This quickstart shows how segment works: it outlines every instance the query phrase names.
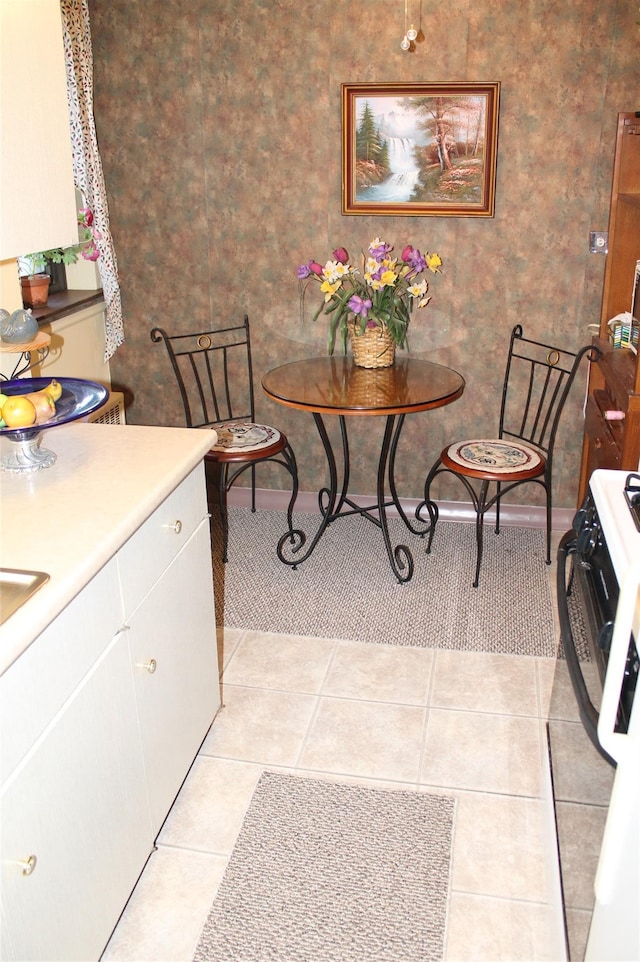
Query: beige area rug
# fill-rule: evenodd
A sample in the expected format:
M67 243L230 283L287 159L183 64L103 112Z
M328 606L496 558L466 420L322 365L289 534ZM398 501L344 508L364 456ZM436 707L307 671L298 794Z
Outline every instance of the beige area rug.
M259 781L195 954L195 962L424 962L443 959L455 801L449 797L417 792L374 789L265 771Z
M504 527L498 536L487 527L479 588L472 587L475 564L475 528L470 524L439 522L430 556L425 554L426 540L410 534L399 519L389 520L392 543L409 545L415 564L412 582L400 585L391 571L380 530L373 523L359 517L342 518L330 525L312 555L295 570L279 561L275 549L286 528L286 516L279 512L230 508L229 562L223 566L218 551L213 550L218 623L234 628L396 645L554 657L558 648L548 567L545 563L545 536L542 530ZM304 529L310 539L319 524L319 515L294 515L294 526Z

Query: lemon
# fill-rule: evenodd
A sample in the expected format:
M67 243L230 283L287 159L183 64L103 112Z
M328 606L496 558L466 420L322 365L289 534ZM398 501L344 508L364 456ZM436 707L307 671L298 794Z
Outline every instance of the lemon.
M8 397L2 406L1 412L2 418L8 427L12 428L17 427L27 427L34 424L36 420L36 409L33 403L25 396L18 395Z

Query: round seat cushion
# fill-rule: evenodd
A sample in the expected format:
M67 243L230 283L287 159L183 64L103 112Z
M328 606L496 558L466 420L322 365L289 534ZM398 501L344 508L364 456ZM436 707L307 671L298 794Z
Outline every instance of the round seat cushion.
M539 452L523 443L510 440L482 439L475 439L453 443L442 453L453 465L454 470L458 466L462 469L491 473L497 475L523 472L541 473L544 468L544 460Z
M278 442L281 436L280 432L271 426L249 422L235 422L216 427L217 441L211 451L237 452L254 452L270 446Z

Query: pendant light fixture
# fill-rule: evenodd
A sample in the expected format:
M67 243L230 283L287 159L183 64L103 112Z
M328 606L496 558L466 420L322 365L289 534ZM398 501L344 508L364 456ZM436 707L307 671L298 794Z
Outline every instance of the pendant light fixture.
M419 33L412 22L407 29L407 24L409 23L408 12L408 0L405 0L404 21L404 35L400 43L401 49L407 52L415 52L415 44L419 36Z

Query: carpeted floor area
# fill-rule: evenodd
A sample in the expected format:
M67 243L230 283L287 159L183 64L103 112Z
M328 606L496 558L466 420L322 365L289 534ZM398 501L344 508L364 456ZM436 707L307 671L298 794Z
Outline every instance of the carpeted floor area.
M195 962L366 962L425 962L443 959L455 799L419 792L376 789L265 771L258 784L196 950Z
M475 560L475 532L472 524L439 522L430 556L425 554L426 541L410 534L399 519L390 519L391 542L408 544L416 564L412 581L400 586L391 571L380 531L373 523L358 517L339 519L330 526L311 556L296 571L279 562L275 545L286 529L286 518L281 512L230 508L229 561L224 566L214 550L214 570L218 623L228 627L385 644L554 657L558 651L548 567L545 563L544 531L505 526L497 537L489 525L485 533L484 556L479 588L472 588ZM318 515L297 515L293 522L311 537L319 524Z

